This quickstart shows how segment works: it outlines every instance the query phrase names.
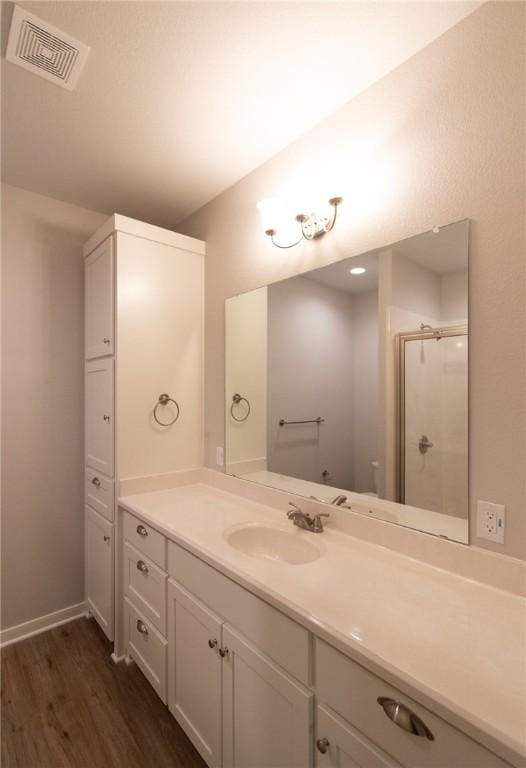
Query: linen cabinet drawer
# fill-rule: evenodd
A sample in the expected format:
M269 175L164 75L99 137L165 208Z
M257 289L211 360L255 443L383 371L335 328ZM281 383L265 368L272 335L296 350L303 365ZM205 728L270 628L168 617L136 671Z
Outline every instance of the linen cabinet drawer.
M124 538L136 548L143 553L159 566L164 569L166 568L166 541L165 537L153 528L128 512L124 512Z
M124 628L125 634L125 646L127 654L135 661L163 702L166 704L167 672L167 641L135 607L129 600L125 597L125 624Z
M124 552L124 588L125 594L147 618L162 634L166 635L167 574L159 568L148 558L125 541Z
M197 557L178 545L170 541L168 545L168 574L187 589L226 621L239 630L263 652L300 681L308 685L310 681L310 644L307 630Z
M113 481L90 467L85 467L85 503L94 509L110 521L114 522L114 485Z
M319 701L325 703L374 742L384 751L395 758L406 768L509 768L507 763L397 689L386 683L323 641L315 638L315 685ZM392 714L397 705L401 725L396 723L385 713L384 708ZM430 737L411 732L411 728L415 731L430 731ZM401 727L404 722L409 730Z

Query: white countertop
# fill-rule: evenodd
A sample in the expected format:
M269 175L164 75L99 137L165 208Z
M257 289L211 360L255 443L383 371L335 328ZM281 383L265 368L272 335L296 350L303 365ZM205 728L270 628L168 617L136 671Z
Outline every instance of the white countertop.
M168 490L149 492L121 498L119 504L157 527L161 532L213 564L219 570L266 599L357 660L371 663L373 672L381 669L424 704L430 699L453 716L460 719L459 726L472 725L478 735L482 733L511 749L515 755L526 755L526 599L453 574L333 529L330 522L321 536L300 530L274 509L201 483ZM323 550L320 559L300 566L250 557L231 547L223 536L224 530L244 522L272 523L309 540Z

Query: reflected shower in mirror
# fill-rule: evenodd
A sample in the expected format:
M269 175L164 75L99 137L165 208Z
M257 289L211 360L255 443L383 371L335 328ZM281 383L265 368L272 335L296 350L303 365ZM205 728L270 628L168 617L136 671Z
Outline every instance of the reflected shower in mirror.
M463 542L468 540L468 257L469 222L465 220L227 299L226 309L226 472L263 484Z

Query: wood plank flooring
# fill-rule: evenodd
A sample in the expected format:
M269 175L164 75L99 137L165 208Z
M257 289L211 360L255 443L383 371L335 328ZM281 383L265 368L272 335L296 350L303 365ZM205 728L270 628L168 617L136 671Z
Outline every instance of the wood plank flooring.
M181 729L135 665L113 664L109 657L111 647L93 619L79 619L6 648L2 652L2 768L206 768L205 764Z

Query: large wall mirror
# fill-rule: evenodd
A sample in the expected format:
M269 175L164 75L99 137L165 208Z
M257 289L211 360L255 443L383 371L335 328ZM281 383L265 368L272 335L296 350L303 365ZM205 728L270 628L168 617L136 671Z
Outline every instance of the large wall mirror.
M226 302L226 471L239 477L462 542L468 542L468 267L469 221L463 220L363 254L230 298Z

